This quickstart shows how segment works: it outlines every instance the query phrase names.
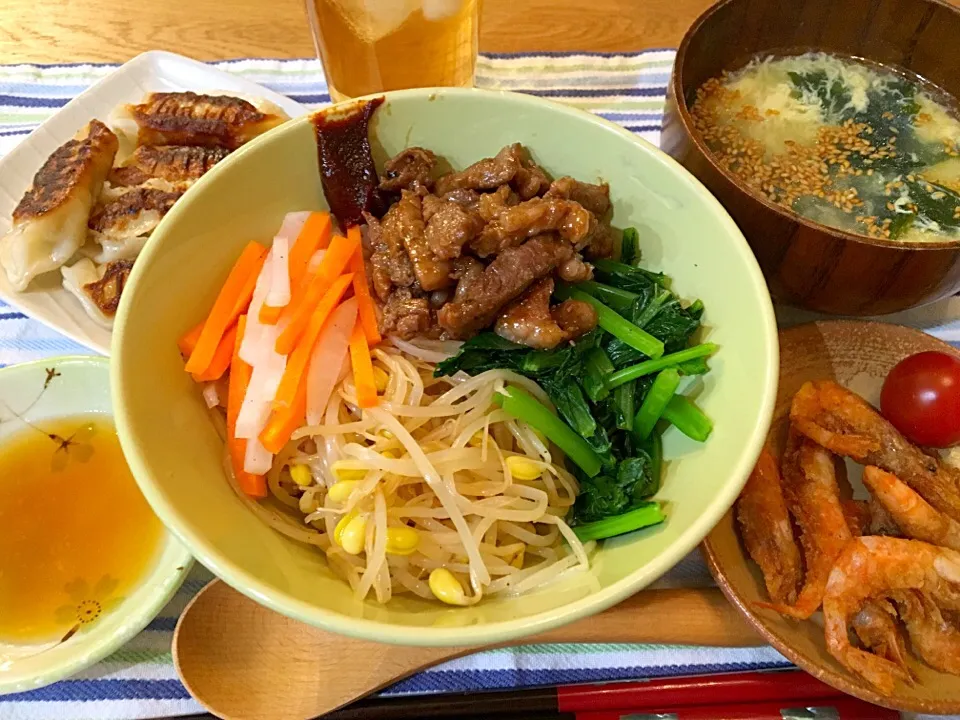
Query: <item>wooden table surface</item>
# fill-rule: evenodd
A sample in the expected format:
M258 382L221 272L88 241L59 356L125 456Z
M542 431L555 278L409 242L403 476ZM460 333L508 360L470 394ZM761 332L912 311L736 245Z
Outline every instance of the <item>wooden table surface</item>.
M141 52L159 48L206 60L245 57L310 57L315 53L306 23L303 0L109 0L0 0L0 65L21 62L61 63L72 62L122 62ZM711 0L483 0L480 49L490 52L552 50L625 51L676 46L693 19L711 4Z

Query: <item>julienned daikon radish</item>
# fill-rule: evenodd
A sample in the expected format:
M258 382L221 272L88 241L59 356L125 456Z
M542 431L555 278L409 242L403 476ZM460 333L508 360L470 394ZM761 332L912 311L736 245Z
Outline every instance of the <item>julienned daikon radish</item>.
M273 403L273 411L292 408L300 385L305 383L310 358L314 347L330 315L335 311L347 289L352 285L353 273L348 273L336 279L327 290L310 319L308 325L293 351L288 355L287 366ZM271 444L265 444L269 449Z
M266 304L273 307L284 307L290 302L291 296L289 269L289 239L277 235L274 239L272 247L272 273L270 289L265 300Z
M297 211L290 212L285 215L280 228L275 237L285 238L291 247L299 236L310 217L313 213L310 211Z
M325 292L336 279L343 274L353 255L360 250L360 239L357 233L351 233L347 236L334 236L317 270L304 278L306 285L302 293L299 292L282 312L278 324L283 328L277 340L276 348L277 352L286 354L292 351L306 328L310 318Z
M287 213L273 242L274 254L274 268L273 281L265 303L274 307L282 307L289 303L291 295L291 272L290 267L291 249L300 234L311 214L309 210Z
M213 382L205 383L202 393L203 398L207 407L211 409L218 406L220 402L220 399L217 384L214 380Z
M280 326L262 323L259 319L259 313L271 285L273 256L272 250L268 255L254 292L247 318L247 326L238 355L253 368L251 380L237 419L235 437L242 439L256 438L263 429L269 416L271 406L286 366L286 356L278 354L275 350L276 339L280 332Z
M358 305L356 298L351 298L340 305L332 314L325 325L315 345L311 356L306 380L307 384L306 405L306 421L308 425L317 425L322 423L325 410L330 396L338 381L348 354L350 336L357 319Z
M255 437L247 439L246 452L244 460L244 471L253 475L264 475L270 470L274 455L265 449L258 437Z
M325 212L310 212L297 237L289 239L288 272L291 297L296 293L308 271L308 265L312 256L321 248L325 248L329 243L332 230L332 220L330 214ZM263 323L276 324L285 305L289 303L289 299L283 306L263 305L259 318ZM283 235L283 230L279 235Z
M314 273L320 265L326 252L326 249L319 249L313 254L308 262L307 273Z
M263 306L272 282L273 253L271 248L267 255L261 272L257 280L247 315L247 324L246 331L242 340L239 353L241 358L250 365L254 365L256 358L254 350L259 348L262 334L267 331L278 332L274 326L265 325L259 318L259 311Z
M268 494L264 475L247 473L244 469L247 441L235 437L236 420L251 379L251 367L239 357L239 348L246 331L247 316L242 315L238 322L237 343L231 363L229 377L229 382L226 393L227 401L227 445L234 475L242 491L251 497L262 498Z

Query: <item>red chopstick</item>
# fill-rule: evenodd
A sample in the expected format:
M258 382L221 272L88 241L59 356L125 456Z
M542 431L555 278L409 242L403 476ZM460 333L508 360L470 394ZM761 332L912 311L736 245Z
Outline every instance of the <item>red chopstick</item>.
M575 713L575 720L642 720L656 718L675 720L792 720L796 718L820 717L841 720L899 720L900 716L898 712L884 708L847 696L831 698L822 698L812 703L803 705L772 701L749 704L697 706L690 705L671 708L642 708L642 716L631 710L606 710L595 712Z
M658 679L647 681L561 686L556 689L558 710L562 712L574 712L654 706L678 706L708 704L747 703L791 699L812 700L818 698L839 696L838 691L804 672L796 670L735 673Z
M502 691L467 692L397 698L381 697L362 700L325 716L325 720L405 720L465 716L507 720L511 718L569 718L595 720L629 714L625 708L646 712L656 708L667 708L666 712L679 713L681 708L709 707L688 711L708 713L689 717L717 719L712 715L724 710L723 706L748 708L744 711L766 711L775 705L781 708L817 706L852 700L800 670L785 670L705 675L634 682L616 682ZM887 711L855 700L875 714L854 714L855 708L846 705L849 719L885 720L892 716L876 714ZM751 720L768 716L746 714L738 717ZM610 716L596 715L605 711L614 711Z

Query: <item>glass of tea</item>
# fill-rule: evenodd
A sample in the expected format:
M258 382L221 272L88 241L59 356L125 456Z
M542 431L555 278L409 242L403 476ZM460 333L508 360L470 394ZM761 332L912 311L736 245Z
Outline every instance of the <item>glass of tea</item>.
M335 102L376 92L416 87L447 86L472 86L477 58L479 8L481 0L306 0L309 19L318 55L323 64L331 97Z

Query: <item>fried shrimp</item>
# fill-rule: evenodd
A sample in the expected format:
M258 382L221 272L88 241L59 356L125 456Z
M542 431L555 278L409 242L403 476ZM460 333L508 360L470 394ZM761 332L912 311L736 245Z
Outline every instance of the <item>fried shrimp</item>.
M853 618L851 624L862 645L877 655L895 664L909 674L906 660L907 654L903 637L899 629L896 610L888 600L868 600Z
M783 494L782 482L776 459L769 450L764 449L737 502L737 517L746 549L755 562L760 566L770 598L776 603L794 603L801 579L801 564L799 551L793 536L792 528Z
M960 631L943 617L939 607L926 594L915 591L907 591L893 596L910 638L912 648L922 660L936 670L953 674L960 674Z
M833 458L829 452L791 428L783 461L784 491L789 509L800 530L800 539L805 567L804 584L794 605L775 604L763 605L783 614L800 619L809 618L820 606L831 569L852 536L842 509Z
M957 609L960 605L960 553L918 541L879 537L862 537L851 541L841 555L829 577L823 602L826 642L829 652L848 669L860 675L883 692L893 692L896 678L910 683L910 675L896 663L851 645L848 630L855 617L869 600L887 597L903 591L917 590L925 593L942 608Z
M869 530L872 520L872 515L870 506L867 501L859 500L845 500L841 502L841 508L847 524L852 536L856 537L858 536L870 534Z
M815 442L833 452L882 469L895 475L912 488L936 509L960 522L960 493L957 473L926 454L906 440L899 432L863 399L832 381L816 381L804 384L795 396L791 408L791 420L798 430Z
M894 475L869 465L864 471L863 481L903 533L911 538L954 549L960 551L960 523L935 509L918 494Z

